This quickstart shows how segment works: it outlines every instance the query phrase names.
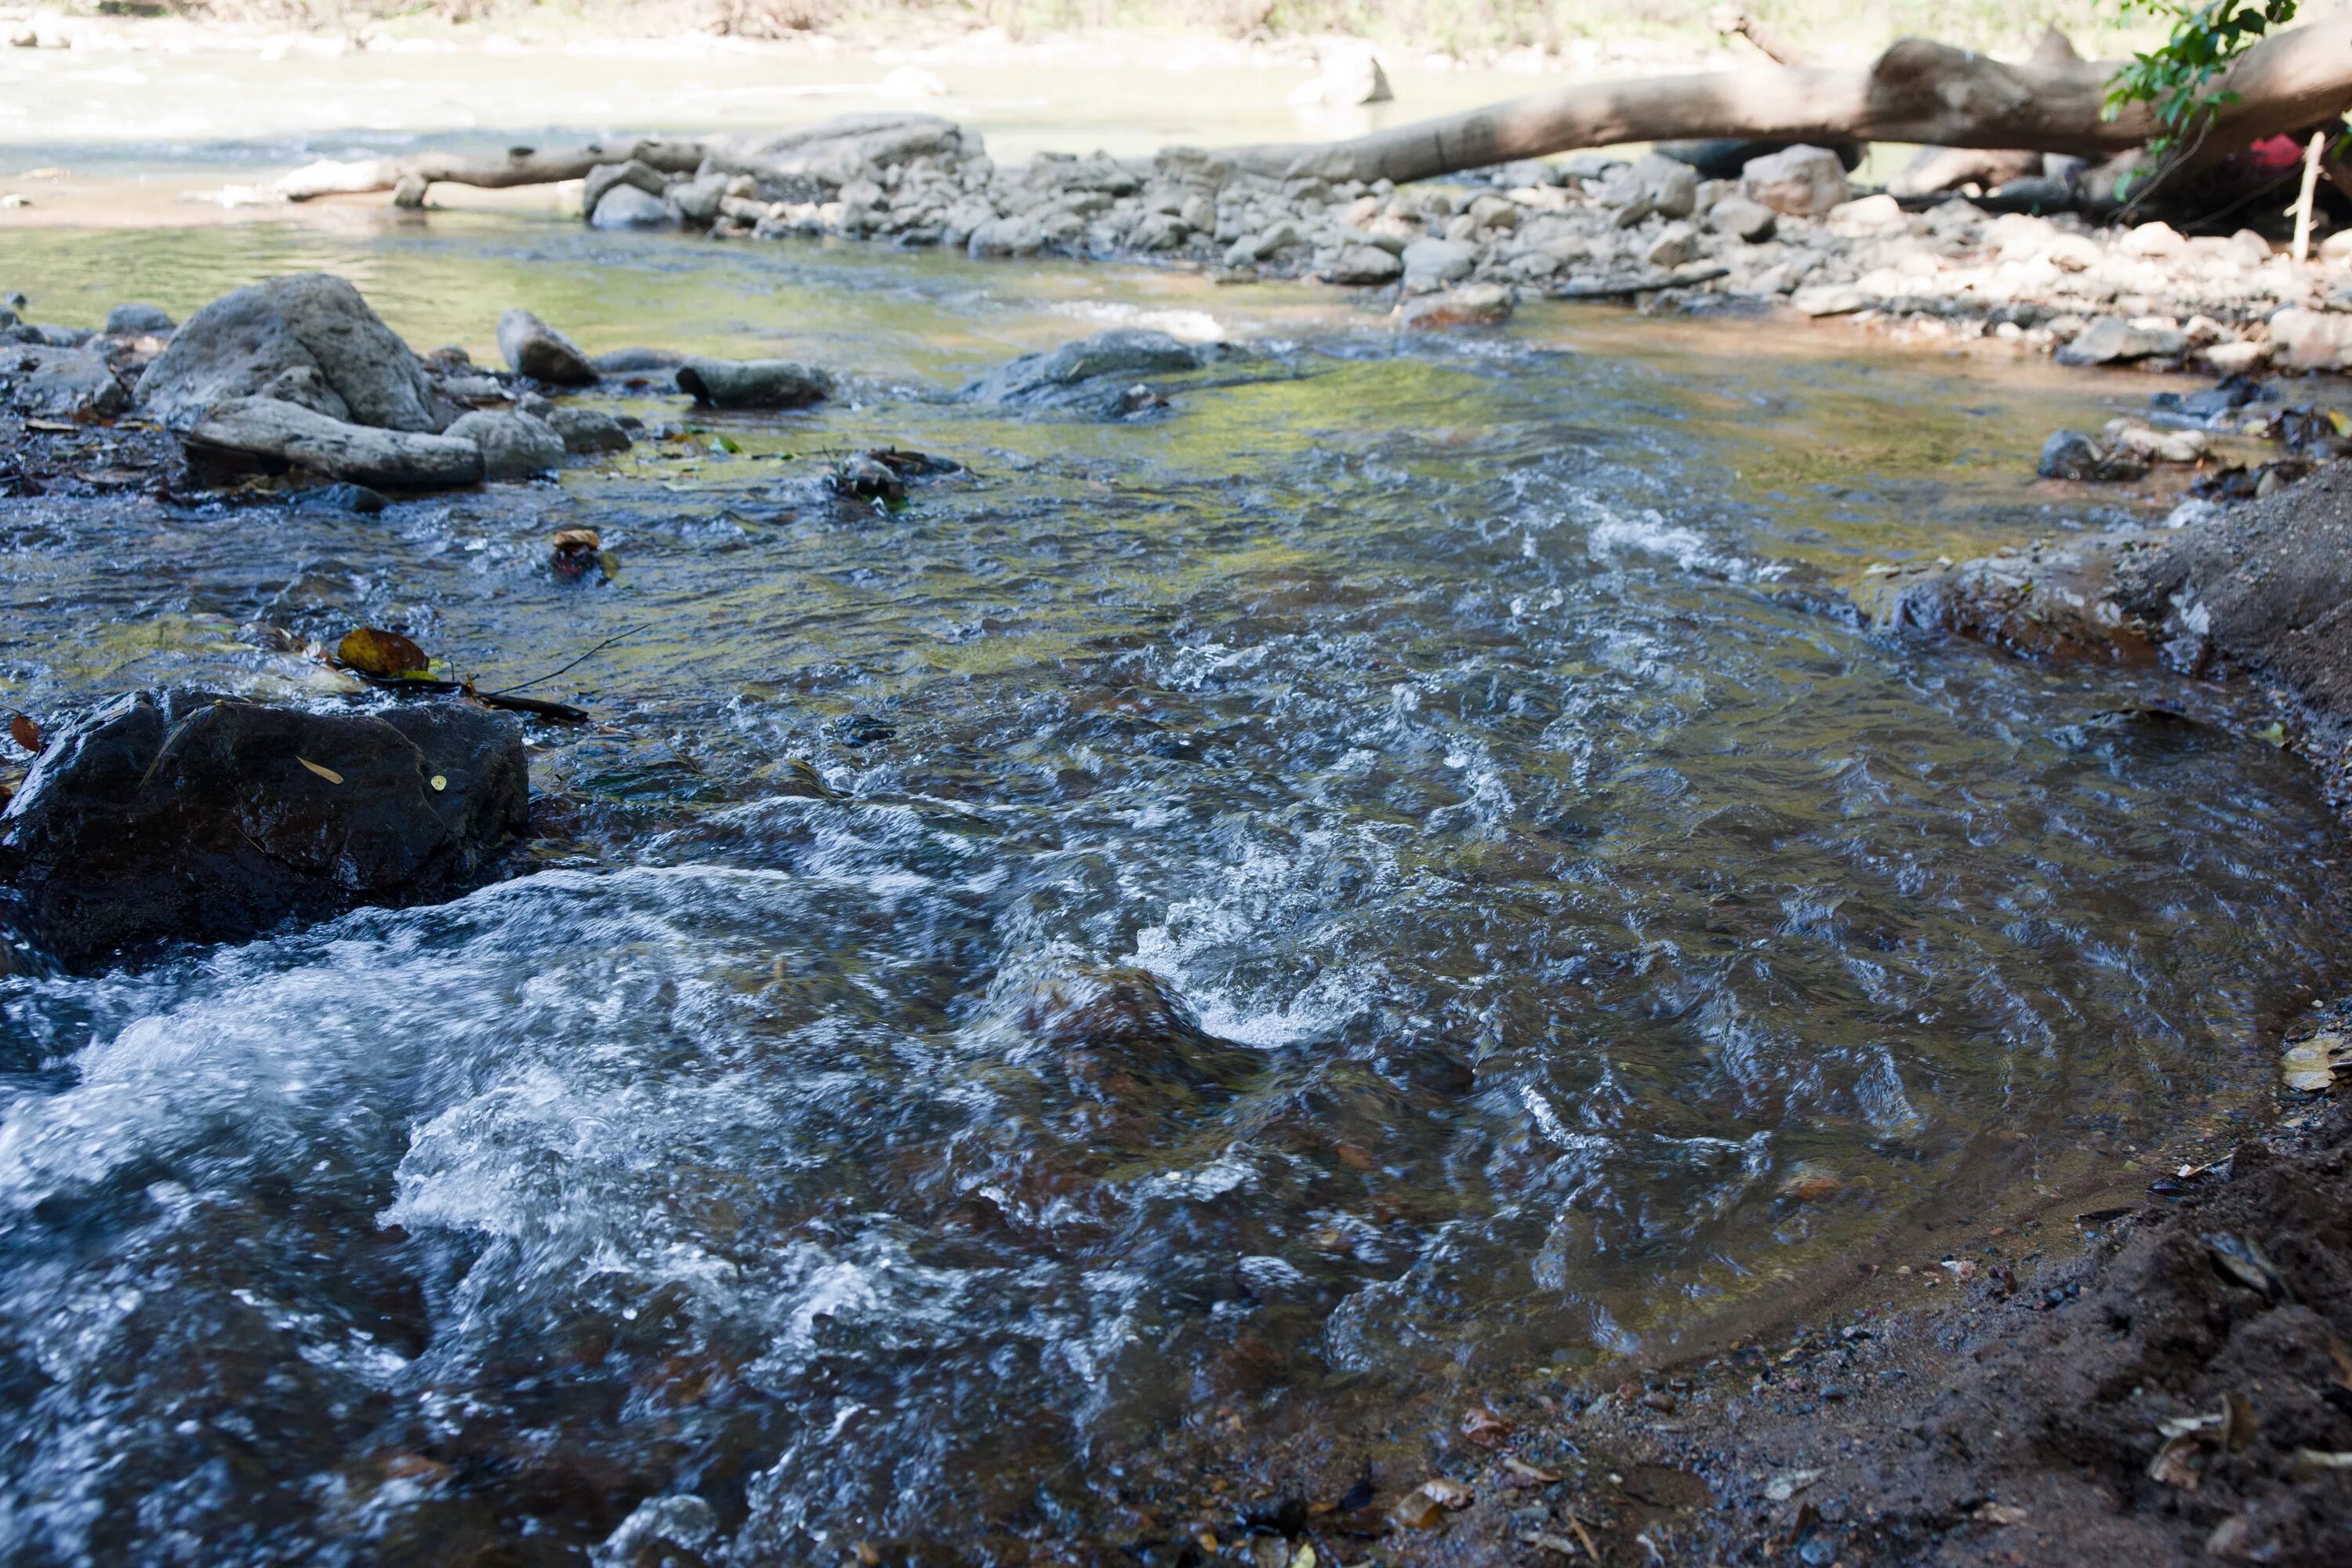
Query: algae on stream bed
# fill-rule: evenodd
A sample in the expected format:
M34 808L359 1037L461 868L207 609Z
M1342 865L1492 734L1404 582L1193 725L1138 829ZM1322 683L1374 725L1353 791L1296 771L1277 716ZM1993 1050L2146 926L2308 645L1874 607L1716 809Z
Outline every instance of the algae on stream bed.
M2152 734L2085 722L2129 698L2116 679L1871 637L1826 607L1865 560L1967 552L2081 523L2028 479L2039 437L2115 384L1734 329L1538 307L1499 333L1414 339L1304 289L1219 290L1171 274L603 236L527 219L436 216L429 226L38 237L19 264L65 320L137 296L182 310L266 268L344 271L413 343L486 343L499 308L524 304L592 346L781 347L843 374L835 403L784 416L700 416L646 388L611 405L705 429L551 481L400 501L376 517L63 495L0 501L0 705L49 714L133 681L317 689L335 678L220 629L256 622L316 639L382 625L499 685L649 624L542 693L592 708L594 728L532 731L537 870L441 909L377 911L128 974L0 980L0 1392L17 1436L0 1460L0 1537L27 1563L160 1556L185 1538L219 1562L554 1560L602 1542L647 1499L694 1496L739 1561L802 1560L857 1542L1142 1541L1129 1507L1190 1496L1181 1458L1237 1426L1349 1435L1464 1379L1652 1355L1905 1226L2019 1188L2095 1184L2162 1129L2225 1125L2270 1095L2278 1022L2345 977L2341 833L2294 762L2252 739L2257 700L2148 675L2131 681L2199 721ZM1127 423L1021 417L936 396L1004 357L1126 321L1236 337L1295 372ZM888 443L968 463L898 510L843 503L822 485L830 456ZM617 559L614 582L559 582L547 542L585 525Z

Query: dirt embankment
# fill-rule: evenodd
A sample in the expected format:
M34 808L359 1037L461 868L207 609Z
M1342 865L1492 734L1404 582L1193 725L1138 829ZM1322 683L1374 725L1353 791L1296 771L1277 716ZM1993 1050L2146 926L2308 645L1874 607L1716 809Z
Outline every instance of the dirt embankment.
M1882 1275L1867 1292L1908 1300L1858 1304L1778 1340L1603 1388L1518 1389L1460 1411L1460 1439L1430 1471L1393 1458L1350 1479L1326 1435L1293 1457L1307 1469L1321 1455L1325 1500L1271 1495L1192 1525L1181 1551L1150 1561L1429 1564L1547 1563L2061 1564L2119 1558L2146 1568L2220 1561L2325 1568L2352 1562L2352 1109L2309 1105L2214 1168L2158 1179L2147 1198L2074 1217L2074 1235L2050 1239L2065 1218L1990 1227L1929 1273L1948 1283L1940 1293ZM2352 1007L2311 1015L2311 1051L2340 1045Z

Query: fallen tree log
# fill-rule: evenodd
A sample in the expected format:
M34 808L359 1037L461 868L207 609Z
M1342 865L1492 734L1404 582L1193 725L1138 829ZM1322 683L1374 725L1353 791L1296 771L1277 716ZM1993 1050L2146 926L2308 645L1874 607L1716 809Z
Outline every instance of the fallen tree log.
M645 138L627 144L592 145L548 153L527 147L511 148L503 157L474 158L448 153L426 153L405 157L313 163L279 178L271 188L289 200L299 202L320 196L395 191L405 183L450 183L487 188L509 188L582 179L596 165L637 161L664 173L693 174L708 152L703 141L680 138Z
M2047 47L2017 65L1928 40L1902 38L1865 67L1794 66L1577 84L1330 144L1248 146L1223 153L1244 167L1283 176L1403 183L1576 149L1644 142L1726 138L1813 142L1881 141L2103 156L2142 145L2161 130L2149 106L2133 104L2110 120L2103 112L2106 88L2120 64L2085 61ZM2219 87L2237 98L2222 105L2205 145L2208 154L2330 120L2352 102L2352 15L2342 15L2272 35L2238 59Z

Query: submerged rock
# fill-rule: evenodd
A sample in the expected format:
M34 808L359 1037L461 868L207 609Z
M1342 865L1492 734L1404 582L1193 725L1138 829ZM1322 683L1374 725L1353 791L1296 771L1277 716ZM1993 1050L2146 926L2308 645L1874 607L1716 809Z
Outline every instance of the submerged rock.
M528 774L518 725L478 709L448 704L393 709L382 714L316 713L186 692L138 693L118 699L53 734L0 826L0 877L7 883L0 916L57 962L77 970L173 942L243 941L290 918L320 919L362 905L419 903L452 896L488 879L499 839L527 828Z
M551 426L528 413L479 410L465 415L450 426L444 438L466 440L478 450L483 479L511 480L531 478L561 467L567 453L567 442Z
M528 310L518 308L504 311L498 321L497 337L500 351L513 372L534 380L558 385L592 386L600 379L597 366L570 339Z
M275 277L226 295L196 311L138 381L137 401L147 413L174 428L187 428L224 399L265 396L299 404L334 420L394 431L429 433L443 427L422 362L376 315L349 281L324 273Z
M1135 411L1131 395L1140 378L1189 373L1238 352L1224 344L1191 345L1160 331L1120 327L1043 352L1023 355L965 386L958 395L961 400L1018 407L1089 412L1114 416Z
M1516 302L1513 291L1506 286L1490 283L1468 284L1444 293L1411 298L1399 304L1395 315L1398 326L1408 330L1500 324L1510 320Z
M381 429L339 420L298 405L261 396L228 399L213 407L184 437L184 450L201 482L215 483L247 474L299 468L328 478L385 489L433 489L472 484L484 477L483 453L473 441L453 436Z
M560 437L567 451L578 456L626 450L633 443L627 431L615 418L599 410L575 407L556 407L545 416L546 422Z
M780 409L803 406L822 400L833 390L830 374L792 360L727 361L697 357L688 360L676 370L676 385L699 403L720 407Z

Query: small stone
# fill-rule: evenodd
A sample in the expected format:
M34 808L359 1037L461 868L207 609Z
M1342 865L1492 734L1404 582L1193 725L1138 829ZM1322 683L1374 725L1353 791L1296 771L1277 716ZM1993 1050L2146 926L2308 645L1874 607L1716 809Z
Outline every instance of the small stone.
M2144 466L2111 453L2098 439L2080 430L2060 429L2048 437L2037 461L2036 472L2040 477L2050 479L2111 482L2135 479L2146 474Z
M1450 240L1424 239L1407 244L1401 256L1405 288L1412 292L1429 292L1468 276L1475 263L1476 252L1474 247Z
M1393 282L1403 273L1404 266L1400 257L1381 247L1372 245L1348 245L1341 248L1332 264L1325 269L1324 275L1330 283L1345 286L1371 286Z
M1718 200L1707 211L1706 223L1711 229L1752 243L1759 243L1771 237L1779 216L1771 208L1742 196L1733 195Z
M1672 268L1690 260L1697 254L1698 243L1695 229L1689 223L1676 222L1666 226L1643 251L1644 259L1650 266L1662 268Z
M172 317L158 306L143 303L128 303L114 306L107 316L103 332L108 336L164 335L173 331L176 324Z
M1398 327L1405 329L1428 329L1475 325L1496 325L1508 321L1515 308L1515 295L1506 285L1475 282L1447 292L1409 299L1400 303L1395 313Z
M497 335L500 351L513 371L530 379L559 385L593 385L600 377L595 364L571 340L527 310L517 308L505 310L498 320Z
M1740 181L1740 195L1785 216L1821 216L1850 198L1851 188L1838 154L1825 149L1800 144L1750 162L1744 166Z
M1791 297L1792 307L1807 316L1817 317L1851 313L1866 309L1873 303L1871 298L1856 286L1824 283L1797 289Z
M478 410L462 416L445 431L445 437L469 441L481 451L484 479L493 480L514 480L532 478L561 466L567 452L563 437L543 421L523 413Z
M693 357L676 371L676 384L698 403L716 406L779 409L803 406L823 400L832 390L832 378L825 371L788 360L725 361Z
M609 453L625 450L633 444L627 431L614 417L597 409L559 406L544 415L545 421L562 438L567 451L576 455Z

